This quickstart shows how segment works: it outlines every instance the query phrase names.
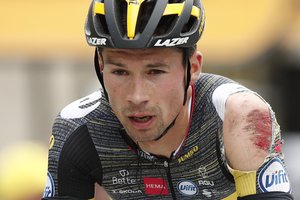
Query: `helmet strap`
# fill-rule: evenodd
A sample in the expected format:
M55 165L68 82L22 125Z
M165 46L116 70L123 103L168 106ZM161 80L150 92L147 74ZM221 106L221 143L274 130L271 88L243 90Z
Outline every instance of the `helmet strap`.
M165 134L166 136L166 134L169 130L170 129L175 125L176 119L178 118L180 111L174 119L164 131L160 136L153 140L157 141L163 137Z
M95 47L94 63L95 68L98 79L99 80L104 92L104 94L107 100L109 101L108 95L106 90L105 87L104 83L103 74L100 69L98 57L98 49L96 48Z
M188 48L184 48L183 51L183 57L186 68L186 85L184 90L184 94L183 107L186 104L187 100L187 91L189 87L190 83L191 76L190 71L191 67L189 59L189 50ZM178 117L180 113L180 111L177 115L169 125L159 137L154 140L157 141L163 137L175 124L176 120Z
M189 50L188 48L184 48L183 51L183 57L186 68L186 83L184 92L184 96L183 105L185 105L187 101L187 92L190 85L191 73L190 74L191 66L189 58Z

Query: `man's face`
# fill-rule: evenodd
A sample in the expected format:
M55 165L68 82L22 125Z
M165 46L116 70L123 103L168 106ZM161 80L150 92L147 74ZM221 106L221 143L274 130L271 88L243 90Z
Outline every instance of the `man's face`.
M141 142L152 141L159 137L179 113L183 105L185 78L185 69L182 63L182 52L177 49L169 48L162 48L158 49L130 50L105 49L102 54L104 66L103 71L104 82L109 98L110 104L114 112L124 127L130 137L137 142Z

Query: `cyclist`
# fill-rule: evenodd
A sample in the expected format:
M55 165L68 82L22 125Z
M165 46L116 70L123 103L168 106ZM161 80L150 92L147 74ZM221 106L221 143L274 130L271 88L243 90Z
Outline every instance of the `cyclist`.
M239 199L244 200L263 199L292 199L290 183L281 151L281 139L280 130L271 107L256 93L234 81L218 75L202 73L202 55L196 49L196 45L204 29L205 23L204 11L200 0L93 0L88 13L85 28L85 32L88 44L96 47L95 58L95 66L98 77L102 86L100 90L74 102L64 108L55 120L49 153L49 161L47 181L43 199L91 199L95 195L95 182L113 199L222 199L226 200Z

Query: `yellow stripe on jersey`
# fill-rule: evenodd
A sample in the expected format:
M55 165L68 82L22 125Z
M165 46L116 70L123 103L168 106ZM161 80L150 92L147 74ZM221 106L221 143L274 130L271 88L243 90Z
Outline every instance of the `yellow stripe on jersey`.
M238 196L241 197L249 195L256 194L256 171L249 171L249 172L230 169L231 172L234 178L235 182L236 191Z

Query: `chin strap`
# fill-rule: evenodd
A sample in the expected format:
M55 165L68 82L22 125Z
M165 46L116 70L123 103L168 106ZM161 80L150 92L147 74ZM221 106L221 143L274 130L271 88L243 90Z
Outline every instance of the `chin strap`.
M99 49L95 48L94 61L95 70L97 75L98 79L99 80L104 92L104 94L107 100L109 101L108 95L106 90L105 87L103 77L103 75L100 69L99 63L98 50Z
M184 106L187 100L187 93L190 83L191 75L190 68L191 70L191 65L189 59L189 50L188 48L184 48L183 51L183 57L186 68L186 84L184 92L184 97L183 104Z
M183 57L186 68L186 84L184 90L183 105L185 105L187 101L187 92L189 88L191 79L191 65L189 57L189 50L188 48L184 48L183 51ZM161 135L156 138L155 141L157 141L163 137L163 136L167 134L167 133L175 124L176 120L179 115L180 111L179 112L177 115L169 125L164 131Z
M176 117L174 119L164 131L160 136L153 140L157 141L163 137L165 134L166 136L166 134L169 130L170 129L174 126L175 123L178 116L179 116L179 112Z
M186 104L187 100L187 92L190 85L191 74L190 71L191 67L189 59L189 50L188 48L184 48L183 51L183 56L184 62L186 66L186 83L184 92L183 107ZM180 111L179 112L172 122L169 125L160 136L155 139L155 141L157 141L163 137L174 125L179 115Z

